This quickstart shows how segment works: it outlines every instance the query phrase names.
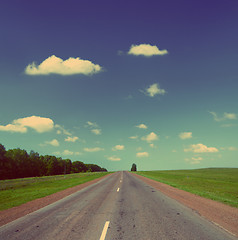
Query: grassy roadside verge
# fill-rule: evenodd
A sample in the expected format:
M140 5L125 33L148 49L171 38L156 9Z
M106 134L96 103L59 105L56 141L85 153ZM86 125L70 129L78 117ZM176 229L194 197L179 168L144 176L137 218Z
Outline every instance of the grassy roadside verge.
M109 174L108 172L99 172L97 173L87 173L69 174L64 176L62 175L42 177L5 180L0 180L0 210L3 210L14 207L38 198L44 197L51 194L58 192L71 187L84 183Z
M159 171L140 171L135 173L143 176L169 185L198 195L207 198L224 203L231 206L238 208L238 168L209 168L207 169L185 170Z

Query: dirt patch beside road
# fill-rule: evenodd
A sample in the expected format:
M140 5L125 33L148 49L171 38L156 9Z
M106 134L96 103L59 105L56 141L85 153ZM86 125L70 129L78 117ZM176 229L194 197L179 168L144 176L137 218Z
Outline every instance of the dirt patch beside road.
M208 199L204 198L188 192L175 188L166 184L162 183L156 181L133 173L137 177L151 186L160 191L166 195L178 201L192 209L202 216L223 228L234 235L238 236L238 208L231 207L227 205Z

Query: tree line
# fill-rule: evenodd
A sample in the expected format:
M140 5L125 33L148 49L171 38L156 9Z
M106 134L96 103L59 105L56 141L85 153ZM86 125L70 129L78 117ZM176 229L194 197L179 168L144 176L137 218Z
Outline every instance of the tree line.
M6 150L4 146L0 143L0 179L2 180L6 179L10 179L30 177L36 177L54 175L58 175L74 173L87 172L94 172L107 171L106 169L99 166L95 164L86 164L80 161L73 161L73 162L69 159L63 159L59 157L48 155L43 156L36 152L32 151L28 154L27 151L19 148Z

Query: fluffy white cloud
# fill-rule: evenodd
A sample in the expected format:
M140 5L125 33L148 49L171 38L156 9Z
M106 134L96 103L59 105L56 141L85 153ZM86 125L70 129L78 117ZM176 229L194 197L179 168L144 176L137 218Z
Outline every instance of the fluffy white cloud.
M30 116L32 117L21 118L14 120L11 124L5 125L7 126L0 125L0 131L18 132L25 133L26 133L28 129L27 130L28 127L31 128L40 133L46 132L52 130L54 127L54 123L50 118L46 118L37 116Z
M101 135L101 129L93 129L90 131L96 135Z
M82 74L87 75L94 74L100 71L101 67L97 64L93 64L91 61L85 60L80 59L79 57L75 58L70 57L70 58L64 61L64 60L54 55L52 55L46 59L40 64L38 66L33 62L34 63L28 65L25 70L25 73L29 75L41 75L56 74L65 75Z
M234 113L226 113L225 111L222 117L218 117L217 113L215 112L209 112L213 117L215 121L220 122L220 121L231 120L235 120L237 119L237 115Z
M206 145L199 143L200 144L196 144L190 145L190 147L186 149L184 149L184 152L188 152L201 153L211 153L218 152L218 149L214 147L207 147Z
M124 150L125 146L123 145L117 145L113 147L112 150L115 151L120 150Z
M185 140L183 139L188 139L192 138L192 132L183 132L179 134L180 139Z
M147 143L151 143L153 141L158 140L158 136L153 132L151 132L151 133L141 138L143 140L149 142Z
M57 139L53 139L52 141L46 141L45 143L56 147L59 146L59 143Z
M149 153L147 152L140 152L136 153L136 156L139 157L148 157L149 155Z
M70 142L76 142L79 138L75 136L76 137L72 137L68 136L65 140L65 141Z
M84 148L84 151L87 152L95 152L102 151L105 149L98 147L94 147L96 148Z
M147 129L148 127L144 124L140 124L135 127L142 129Z
M115 156L111 156L111 157L106 158L111 161L120 161L122 159L120 158Z
M163 50L159 50L159 48L155 45L153 46L149 44L141 44L139 45L133 45L131 46L129 51L128 54L135 55L137 56L140 55L148 57L150 57L154 55L164 55L168 53L169 52L165 49Z
M185 158L185 161L190 163L191 164L198 164L204 159L201 157L192 157L191 159L189 158Z
M146 89L144 93L149 96L151 97L155 97L153 96L160 94L158 95L163 95L167 92L163 89L162 90L156 82L155 84L153 84L148 88Z

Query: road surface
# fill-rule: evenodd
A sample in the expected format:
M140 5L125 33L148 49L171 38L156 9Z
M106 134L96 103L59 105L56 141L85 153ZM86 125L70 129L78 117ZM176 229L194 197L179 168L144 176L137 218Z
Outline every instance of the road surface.
M96 183L48 206L5 225L0 228L0 239L3 240L105 240L117 240L121 239L126 240L195 240L199 239L204 240L221 240L238 239L217 226L205 219L201 217L195 212L174 200L164 195L133 175L128 172L117 172Z

